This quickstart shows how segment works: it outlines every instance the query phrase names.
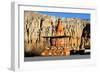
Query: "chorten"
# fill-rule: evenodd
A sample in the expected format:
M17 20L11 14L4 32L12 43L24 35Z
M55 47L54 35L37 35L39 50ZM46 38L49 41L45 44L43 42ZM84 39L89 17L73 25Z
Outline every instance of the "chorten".
M56 36L64 36L64 32L62 23L61 19L58 19L58 23L56 29Z
M56 29L56 36L60 36L58 37L64 36L64 32L62 23L61 19L58 19L58 23ZM56 41L56 46L64 46L64 38L57 38Z

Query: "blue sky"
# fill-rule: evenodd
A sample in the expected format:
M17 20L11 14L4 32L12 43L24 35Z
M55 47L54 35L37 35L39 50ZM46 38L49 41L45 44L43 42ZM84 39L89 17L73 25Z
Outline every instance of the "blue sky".
M38 13L50 15L49 16L61 17L70 18L75 18L86 19L90 20L90 14L84 13L69 13L65 12L67 13L61 12L43 12L39 11Z

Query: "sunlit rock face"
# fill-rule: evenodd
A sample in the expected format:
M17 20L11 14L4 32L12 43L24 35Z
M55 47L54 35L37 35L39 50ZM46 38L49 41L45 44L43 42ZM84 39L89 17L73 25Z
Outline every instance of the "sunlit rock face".
M24 43L25 53L29 53L31 55L32 53L32 56L37 55L41 55L41 53L44 54L45 53L42 53L46 48L47 46L48 48L48 44L45 38L42 37L45 36L65 36L63 35L70 37L68 38L64 38L56 40L57 41L59 42L58 45L59 46L67 46L68 48L78 50L82 48L83 47L80 47L81 44L82 46L84 42L82 42L86 39L83 40L81 39L86 37L82 37L83 31L83 29L87 26L88 22L90 25L90 21L86 20L84 20L77 18L62 18L61 21L57 18L54 16L50 16L43 14L37 13L39 12L25 11L24 14ZM52 45L55 46L58 44L56 42L55 44ZM90 38L86 41L90 42ZM90 46L90 44L86 44L89 46ZM47 40L50 41L50 38ZM58 24L59 21L59 26ZM55 42L55 39L54 40Z

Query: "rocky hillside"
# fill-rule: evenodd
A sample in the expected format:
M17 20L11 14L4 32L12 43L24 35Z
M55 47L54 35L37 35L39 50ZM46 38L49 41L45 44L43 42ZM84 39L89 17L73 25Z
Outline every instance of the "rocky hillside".
M48 46L44 38L42 37L45 36L53 36L53 32L55 31L57 24L58 20L59 19L54 16L50 16L43 14L39 14L38 12L26 11L24 13L24 44L25 52L28 52L33 53L37 55L41 53L41 51L43 51L44 50L46 46ZM67 43L66 42L66 46L73 48L74 47L76 49L81 49L79 48L81 41L82 32L87 23L89 23L91 22L87 20L83 20L78 18L62 18L62 22L65 35L70 37L66 39Z

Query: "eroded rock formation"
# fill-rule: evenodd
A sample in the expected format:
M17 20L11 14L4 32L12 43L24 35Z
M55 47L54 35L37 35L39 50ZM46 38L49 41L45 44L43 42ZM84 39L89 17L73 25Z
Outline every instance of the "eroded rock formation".
M55 35L53 34L55 31L55 29L57 26L58 19L54 16L50 16L43 14L37 13L39 12L25 11L24 14L24 43L25 53L29 53L31 56L31 54L36 55L40 55L43 50L44 50L46 46L48 46L47 42L46 41L43 37L44 36L51 36ZM66 38L66 46L72 48L70 49L74 49L79 50L80 48L80 44L82 43L81 40L82 32L85 26L87 26L88 23L90 23L89 20L84 20L77 18L63 18L62 21L63 28L64 34L65 35L69 37L70 38Z

